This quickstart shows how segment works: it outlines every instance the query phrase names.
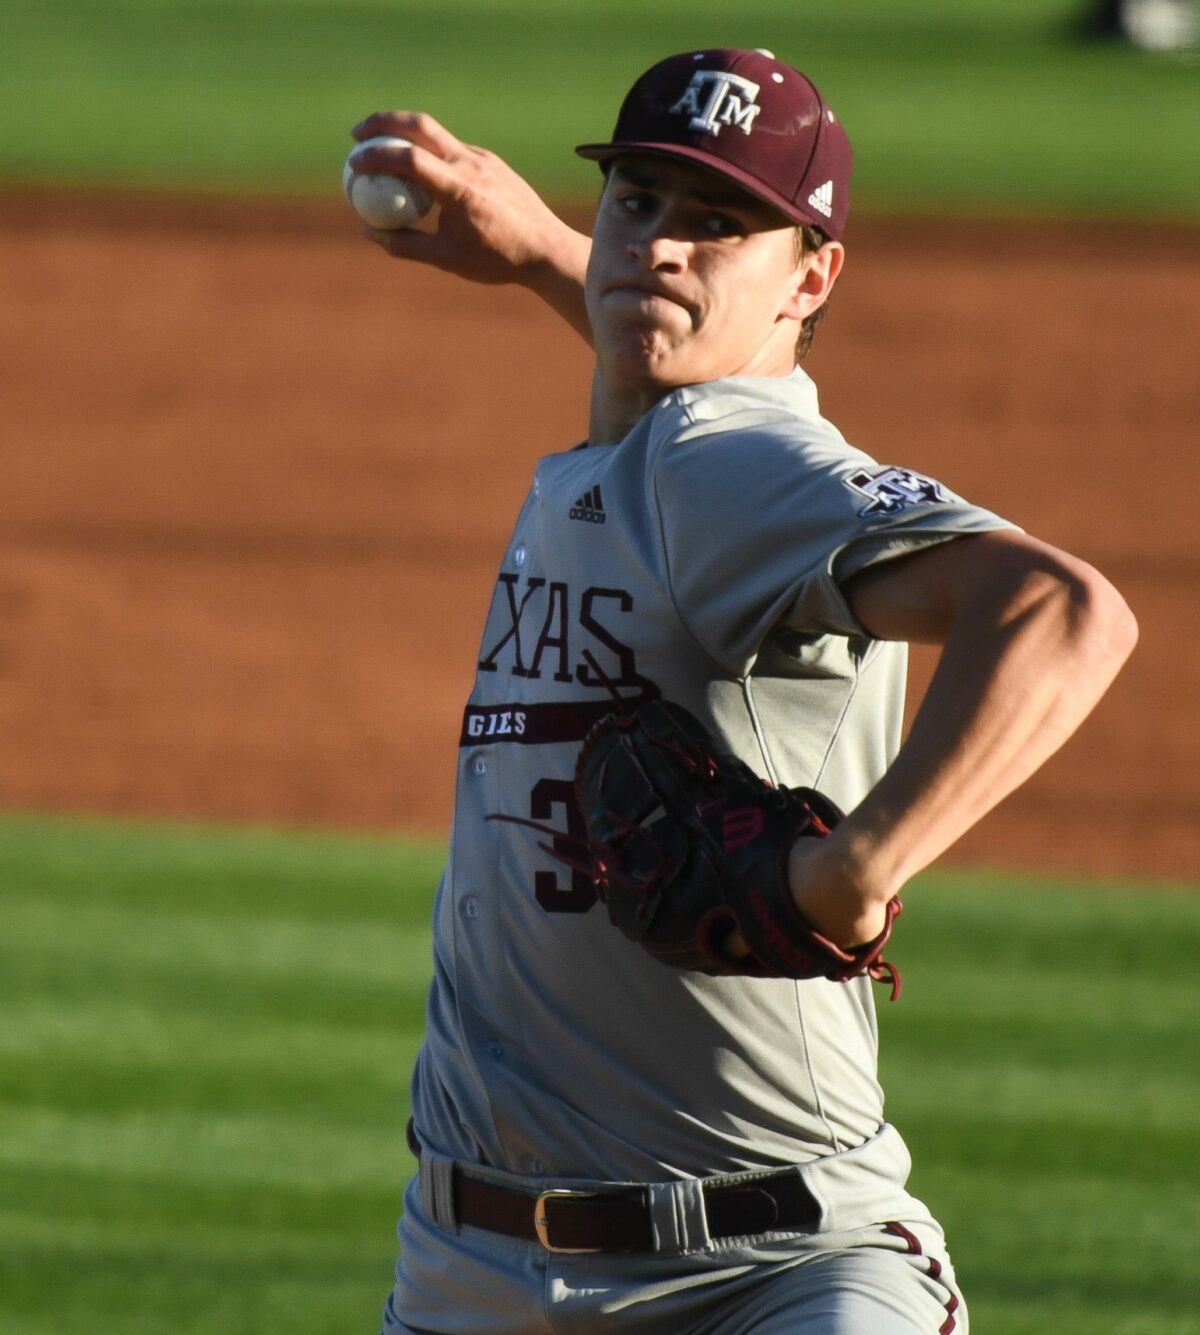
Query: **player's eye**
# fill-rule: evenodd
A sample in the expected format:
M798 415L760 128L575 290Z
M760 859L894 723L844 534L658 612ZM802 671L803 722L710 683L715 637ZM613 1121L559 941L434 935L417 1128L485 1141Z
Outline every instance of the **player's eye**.
M706 234L718 237L731 237L741 235L745 230L741 220L731 214L710 212L705 214L701 220L701 228Z
M653 205L653 199L647 192L633 189L619 192L615 195L615 203L622 212L632 215L641 215L649 211Z

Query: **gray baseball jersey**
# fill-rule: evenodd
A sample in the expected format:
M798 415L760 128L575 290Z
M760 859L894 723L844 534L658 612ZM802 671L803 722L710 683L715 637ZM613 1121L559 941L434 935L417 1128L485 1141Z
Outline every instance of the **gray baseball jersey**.
M464 715L451 849L435 911L435 966L424 1042L413 1081L413 1118L422 1142L444 1155L530 1176L652 1181L802 1163L861 1145L883 1125L872 983L721 978L674 970L652 960L611 926L589 880L547 855L545 834L487 817L499 812L578 832L571 785L575 756L589 725L611 708L613 688L626 698L660 695L687 706L757 772L779 784L816 786L847 810L856 805L887 767L899 746L906 670L906 647L869 638L840 593L847 578L873 563L962 535L1008 526L919 473L874 463L821 417L812 381L799 369L787 378L732 378L676 391L656 405L619 445L579 448L541 459L502 564L481 644L476 682Z

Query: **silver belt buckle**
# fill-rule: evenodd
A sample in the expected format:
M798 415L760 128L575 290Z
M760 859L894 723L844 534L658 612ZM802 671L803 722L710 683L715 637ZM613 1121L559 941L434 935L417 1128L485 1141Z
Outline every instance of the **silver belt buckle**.
M549 1238L549 1222L547 1210L547 1202L552 1199L577 1199L594 1198L598 1196L598 1192L567 1189L551 1189L542 1193L537 1197L534 1209L534 1227L538 1241L549 1252L559 1254L588 1254L601 1252L604 1248L596 1247L575 1248L555 1246Z

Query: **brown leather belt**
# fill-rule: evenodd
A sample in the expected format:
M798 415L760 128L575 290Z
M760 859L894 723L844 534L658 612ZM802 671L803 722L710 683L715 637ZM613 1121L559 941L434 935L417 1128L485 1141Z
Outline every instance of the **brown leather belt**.
M647 1188L638 1186L592 1192L561 1189L535 1195L468 1177L456 1168L453 1181L455 1215L459 1223L542 1244L547 1250L558 1253L639 1252L655 1250ZM746 1181L701 1187L710 1238L717 1239L810 1228L818 1224L821 1210L794 1169Z

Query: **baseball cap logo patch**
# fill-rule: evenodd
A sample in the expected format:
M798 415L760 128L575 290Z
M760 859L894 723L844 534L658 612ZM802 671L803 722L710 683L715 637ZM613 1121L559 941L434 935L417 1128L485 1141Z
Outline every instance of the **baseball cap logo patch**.
M670 114L690 114L689 129L717 136L723 126L735 126L748 136L761 109L756 103L760 85L748 79L722 70L695 70L682 96L670 108Z

